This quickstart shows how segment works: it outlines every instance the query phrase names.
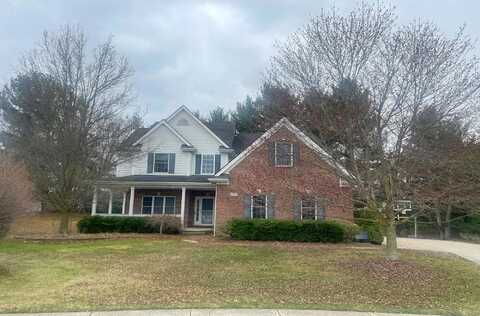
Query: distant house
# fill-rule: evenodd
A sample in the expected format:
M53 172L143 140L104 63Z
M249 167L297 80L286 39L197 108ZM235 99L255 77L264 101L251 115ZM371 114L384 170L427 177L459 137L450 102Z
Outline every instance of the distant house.
M122 192L123 200L120 216L147 216L159 214L169 214L179 217L185 230L201 227L219 232L225 223L232 218L260 218L311 219L319 220L334 219L353 220L353 209L351 199L351 189L342 178L346 171L329 160L328 155L317 143L284 118L263 134L236 134L233 124L225 124L208 126L200 120L186 107L182 106L167 118L154 124L149 128L142 128L133 133L129 140L132 146L138 146L141 152L132 158L119 164L114 178L98 182L96 187L113 192ZM107 210L97 209L97 192L92 203L92 214L112 214L112 193Z

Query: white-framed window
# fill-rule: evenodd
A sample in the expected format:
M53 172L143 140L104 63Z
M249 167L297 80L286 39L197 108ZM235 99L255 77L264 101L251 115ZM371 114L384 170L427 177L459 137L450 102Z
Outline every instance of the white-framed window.
M293 165L293 145L292 143L282 142L275 142L275 166L278 167L292 167Z
M155 153L154 155L153 170L154 172L161 173L168 173L169 169L170 159L169 160L170 155L167 153Z
M201 173L204 174L214 174L215 168L215 155L213 154L202 154L201 165Z
M251 218L263 218L263 219L267 218L267 196L265 195L256 195L251 197Z
M315 199L313 198L305 198L301 200L301 219L304 220L316 220L317 218L317 203Z
M152 196L144 195L142 202L142 214L149 215L175 214L176 214L176 196Z

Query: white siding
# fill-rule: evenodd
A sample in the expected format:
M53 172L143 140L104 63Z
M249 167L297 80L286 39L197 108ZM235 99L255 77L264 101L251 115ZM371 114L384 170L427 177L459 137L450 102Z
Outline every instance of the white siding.
M193 155L198 154L219 154L219 147L221 144L216 138L185 111L180 111L177 115L170 119L169 124L192 144L198 151L192 155L190 166L191 170L191 174L195 174L195 160ZM225 165L228 161L228 154L221 154L221 166Z
M195 154L219 154L219 147L221 144L212 134L203 127L186 111L182 110L172 117L168 123L172 127L184 138L190 142L197 150L195 153L181 151L182 141L165 126L161 126L146 138L142 143L141 153L127 162L119 164L116 169L116 176L119 177L133 175L142 175L147 174L147 162L148 152L169 153L176 153L175 175L193 175L195 172ZM221 166L223 167L228 161L228 154L221 154Z
M191 115L184 111L180 111L177 115L170 119L169 124L192 144L196 148L198 153L207 153L218 154L218 149L221 144L215 137L198 123ZM187 125L183 124L187 123Z
M161 126L148 136L142 144L141 153L129 161L121 164L117 168L117 176L138 175L142 175L147 174L147 161L149 152L166 153L176 153L175 170L175 175L190 175L190 169L191 153L183 152L181 149L182 141L165 126Z
M229 155L224 153L222 153L221 156L221 168L228 163Z

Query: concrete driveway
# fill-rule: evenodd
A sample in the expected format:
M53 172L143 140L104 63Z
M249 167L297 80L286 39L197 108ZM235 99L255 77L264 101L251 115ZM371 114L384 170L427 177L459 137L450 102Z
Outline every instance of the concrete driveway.
M404 249L423 250L439 252L445 252L454 254L476 263L480 265L480 244L467 243L463 242L453 241L436 240L424 239L402 238L397 238L398 248Z

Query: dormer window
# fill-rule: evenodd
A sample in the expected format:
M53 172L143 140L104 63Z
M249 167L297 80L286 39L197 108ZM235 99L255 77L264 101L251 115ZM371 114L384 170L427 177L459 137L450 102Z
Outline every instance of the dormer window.
M274 153L274 158L275 166L278 167L292 167L293 165L293 152L294 152L292 143L282 142L275 142Z

